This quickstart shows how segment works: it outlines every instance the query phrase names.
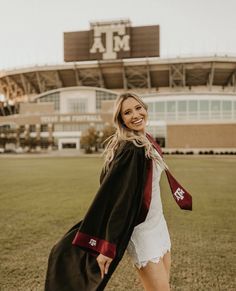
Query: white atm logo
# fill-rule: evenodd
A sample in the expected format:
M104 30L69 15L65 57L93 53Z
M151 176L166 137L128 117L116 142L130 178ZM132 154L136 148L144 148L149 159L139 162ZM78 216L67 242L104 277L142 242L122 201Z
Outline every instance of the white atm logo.
M90 239L90 241L88 243L92 246L96 246L97 245L97 241L94 239Z
M184 198L184 193L185 193L181 188L177 188L177 189L174 193L175 198L176 196L177 201L185 199Z
M117 57L117 53L121 50L126 51L130 51L130 37L126 32L126 26L123 24L115 24L111 25L94 26L94 41L92 46L90 50L90 53L103 53L103 58L104 60L111 59L116 59ZM105 38L106 46L105 48L102 42L102 34L105 34ZM114 35L114 33L116 33L119 35Z

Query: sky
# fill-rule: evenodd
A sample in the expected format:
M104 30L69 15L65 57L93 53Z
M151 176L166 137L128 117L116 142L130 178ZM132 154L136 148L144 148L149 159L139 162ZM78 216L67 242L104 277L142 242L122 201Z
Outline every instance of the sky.
M132 26L160 25L160 57L165 58L194 56L198 57L220 55L236 56L236 18L235 14L236 8L236 0L119 0L115 1L111 0L0 0L0 71L18 68L25 68L37 65L46 65L63 64L63 32L86 30L90 30L90 22L94 21L105 20L130 19Z

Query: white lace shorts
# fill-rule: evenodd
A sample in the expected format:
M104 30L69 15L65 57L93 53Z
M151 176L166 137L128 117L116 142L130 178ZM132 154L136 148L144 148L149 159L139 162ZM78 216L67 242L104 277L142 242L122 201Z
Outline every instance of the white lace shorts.
M127 248L127 252L134 264L139 269L146 266L148 262L158 263L165 254L171 250L171 245L170 238L166 222L163 215L157 224L153 228L146 227L145 223L139 225L135 227Z

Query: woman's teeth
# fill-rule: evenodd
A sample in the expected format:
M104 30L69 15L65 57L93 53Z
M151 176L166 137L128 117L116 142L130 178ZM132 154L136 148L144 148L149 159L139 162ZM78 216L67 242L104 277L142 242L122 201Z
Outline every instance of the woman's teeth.
M132 123L137 124L138 124L142 122L142 119L138 120Z

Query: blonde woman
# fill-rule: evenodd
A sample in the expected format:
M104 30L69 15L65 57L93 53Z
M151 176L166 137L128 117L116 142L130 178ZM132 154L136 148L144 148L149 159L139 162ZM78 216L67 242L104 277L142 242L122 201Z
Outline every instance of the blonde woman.
M116 133L108 145L105 152L106 154L105 166L108 167L113 158L120 141L129 141L134 143L138 147L143 147L146 154L146 157L153 160L152 198L146 218L143 222L135 226L128 245L127 250L133 261L145 290L149 291L164 291L170 290L169 281L171 262L170 250L171 244L166 222L163 214L160 193L159 182L162 170L165 168L164 162L159 154L154 149L152 145L146 136L146 125L148 117L147 106L138 95L132 93L123 94L118 98L114 112L114 123L117 129ZM106 270L112 260L101 254L97 258L102 275Z
M77 290L84 291L103 290L126 250L131 258L141 280L143 287L146 291L170 291L169 283L171 260L170 252L171 244L166 222L163 214L160 193L159 182L162 171L166 166L161 156L152 144L152 140L146 132L148 113L147 107L138 95L131 93L124 93L116 101L113 119L116 131L108 143L104 152L105 161L101 177L101 184L95 197L83 220L76 225L55 245L50 254L45 287L45 291L73 291Z

